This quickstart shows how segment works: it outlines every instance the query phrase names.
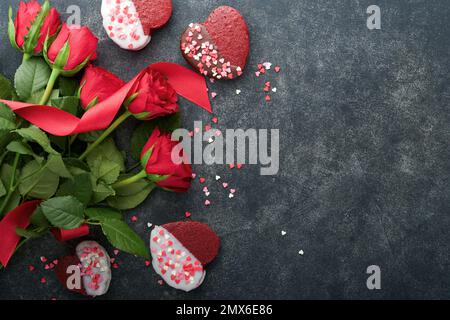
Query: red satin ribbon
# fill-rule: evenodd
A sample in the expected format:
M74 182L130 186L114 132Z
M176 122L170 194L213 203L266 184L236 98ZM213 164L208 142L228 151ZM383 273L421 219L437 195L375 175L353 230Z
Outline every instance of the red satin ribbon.
M89 235L90 231L88 225L82 225L82 226L76 229L69 230L65 230L57 228L52 229L51 231L54 236L57 240L61 242L65 242L70 240Z
M26 229L29 225L32 214L41 202L41 200L33 200L25 203L17 207L6 215L0 222L0 261L3 266L6 267L18 244L21 238L21 237L17 235L16 230L18 228ZM52 233L58 241L64 242L73 239L88 235L89 233L89 228L86 224L74 230L65 230L56 228L52 229Z
M13 254L15 249L21 238L21 237L17 235L16 230L18 228L26 229L29 225L31 216L41 201L39 200L27 202L17 207L6 215L0 222L0 261L5 268Z
M133 87L141 78L145 70L144 70L111 97L85 112L82 118L78 118L66 112L54 107L31 104L6 100L0 100L11 108L15 113L48 133L58 136L67 136L85 132L100 130L106 129L112 122L116 116L125 100L129 95ZM167 77L168 81L179 95L207 110L208 112L212 112L212 108L209 99L205 78L198 74L188 69L177 64L165 62L149 65L148 68L161 72Z

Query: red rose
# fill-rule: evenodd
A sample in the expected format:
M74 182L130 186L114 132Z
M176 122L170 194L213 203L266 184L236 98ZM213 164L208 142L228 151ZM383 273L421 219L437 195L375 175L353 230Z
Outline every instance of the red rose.
M128 107L128 110L137 118L143 120L151 120L160 117L176 113L179 111L179 107L177 103L178 97L176 92L161 73L148 68L132 90L131 96L137 95Z
M44 43L48 33L49 37L55 36L61 24L59 12L54 8L49 9L49 5L47 1L45 2L43 7L35 0L31 0L27 3L21 2L15 20L14 25L15 37L12 37L18 48L27 53L32 54L39 54L42 52ZM29 33L32 26L38 27L36 19L42 8L43 14L46 15L43 21L38 34L37 33L38 38L33 39L31 38L25 39Z
M172 150L180 143L171 140L171 135L168 133L161 133L157 127L142 150L141 161L148 176L151 180L155 181L158 186L176 192L185 192L191 187L192 173L191 165L184 162L177 164L172 161ZM184 152L182 149L179 155L182 160L184 157Z
M103 101L107 99L121 88L126 83L115 75L104 69L93 65L89 65L86 69L83 77L81 81L82 89L81 87L80 97L83 108L85 109Z
M55 67L64 71L67 71L75 73L81 70L90 60L94 60L97 56L96 52L98 40L92 33L88 27L84 27L72 25L70 26L64 23L58 35L55 40L50 46L47 51L46 59ZM63 57L66 59L56 59Z

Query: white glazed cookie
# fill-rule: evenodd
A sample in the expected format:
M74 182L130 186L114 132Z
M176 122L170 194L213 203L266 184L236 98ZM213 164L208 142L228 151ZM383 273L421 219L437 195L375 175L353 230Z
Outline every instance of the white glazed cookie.
M167 284L175 288L188 292L200 286L205 278L206 273L201 262L187 249L168 231L165 228L156 226L151 233L150 246L152 257L152 265L155 270L164 280Z
M132 0L102 0L101 12L103 19L103 25L109 37L119 46L123 49L137 51L142 49L150 43L151 39L151 34L145 34L144 29L135 6Z
M93 297L103 295L108 291L111 280L111 276L110 257L104 248L95 241L83 241L76 248L76 254L81 263L82 278L83 284L86 294Z

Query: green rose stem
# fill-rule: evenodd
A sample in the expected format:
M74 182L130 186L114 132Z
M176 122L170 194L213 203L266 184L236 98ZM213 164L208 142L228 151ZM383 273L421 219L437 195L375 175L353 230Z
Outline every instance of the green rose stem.
M24 53L23 56L23 62L27 61L31 58L31 54L27 53Z
M45 91L39 103L41 105L45 105L47 104L52 92L57 79L61 73L62 72L58 69L56 68L54 69L53 69L51 74Z
M142 171L135 175L129 178L118 182L112 185L113 189L123 187L128 185L139 181L147 177L147 174L145 170L142 170Z
M90 145L89 146L86 150L79 158L79 160L83 160L102 142L122 123L132 115L132 113L127 110L107 129L104 132L95 142Z
M0 209L0 215L4 216L4 211L10 199L12 194L13 194L17 187L17 185L15 185L15 177L18 165L20 158L20 154L16 153L13 166L13 169L7 195L4 200Z

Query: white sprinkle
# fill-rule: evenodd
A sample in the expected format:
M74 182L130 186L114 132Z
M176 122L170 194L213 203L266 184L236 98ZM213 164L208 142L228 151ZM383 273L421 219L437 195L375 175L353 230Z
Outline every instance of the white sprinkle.
M287 232L283 230L282 232L281 230L281 235L284 236L288 233Z
M220 176L216 175L215 179L217 180L215 181L218 181L222 178Z
M234 198L234 194L232 193L230 193L229 196L230 199Z
M265 62L264 64L263 62L263 67L264 65L265 69L270 70L272 65L273 64L269 62Z
M298 254L303 256L304 255L304 251L302 250L301 250L298 252L300 253Z
M240 95L241 91L242 90L237 89L236 92L237 95Z
M152 227L152 223L147 223L148 228L151 228Z
M215 142L213 141L215 140L211 137L212 138L209 138L208 142L211 143Z
M273 89L272 87L272 92L276 93L277 92L277 88L275 86Z

